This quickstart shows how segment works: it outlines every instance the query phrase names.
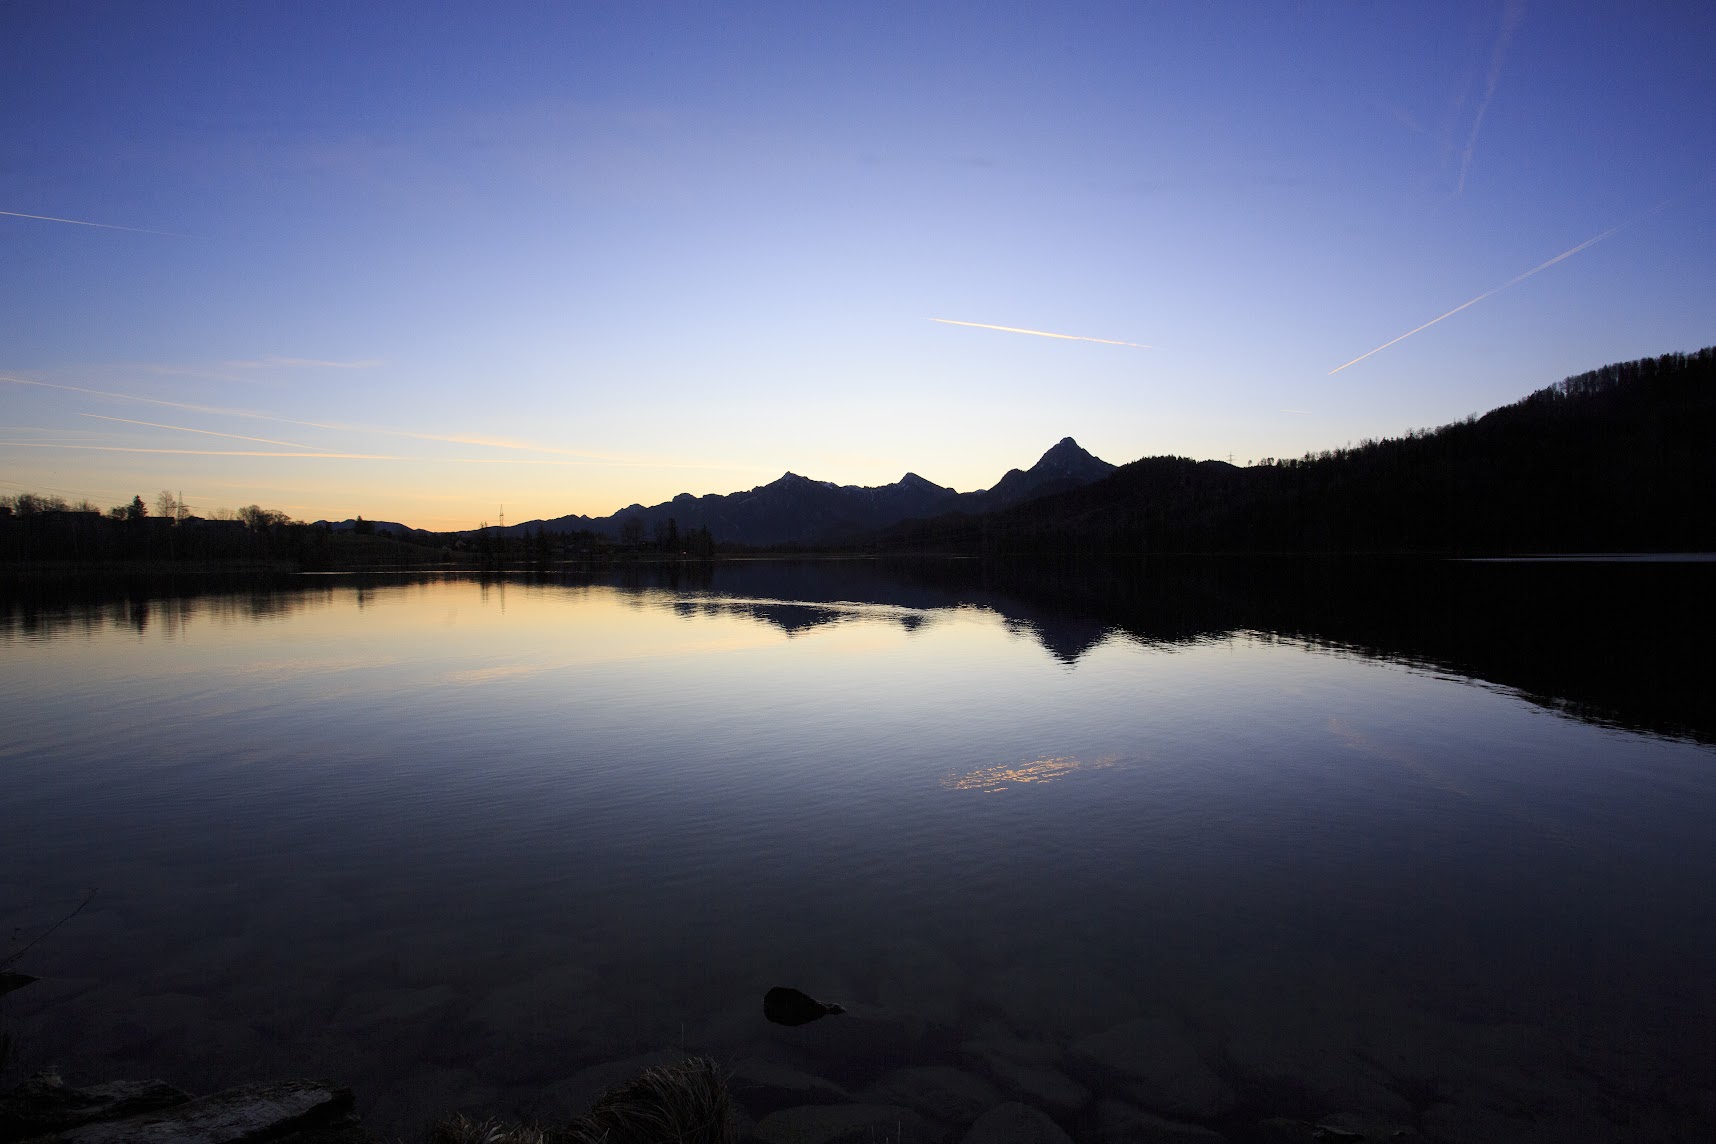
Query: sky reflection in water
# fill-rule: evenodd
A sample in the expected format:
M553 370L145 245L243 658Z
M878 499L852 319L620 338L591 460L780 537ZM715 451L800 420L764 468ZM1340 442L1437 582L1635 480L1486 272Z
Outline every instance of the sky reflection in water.
M1462 679L1253 633L1161 645L1101 630L1070 657L993 610L685 591L448 580L356 589L338 582L280 600L220 596L91 609L0 633L9 797L0 813L0 921L30 928L90 885L102 887L90 910L21 967L57 980L11 999L23 1053L102 1076L159 1074L200 1088L280 1072L331 1073L357 1085L375 1123L397 1127L437 1102L515 1108L580 1066L686 1040L730 1056L794 1051L752 1009L769 984L917 1014L948 1035L921 1050L938 1061L979 1033L1065 1043L1132 1017L1169 1015L1222 1060L1283 1039L1344 1055L1391 1045L1397 1074L1436 1073L1499 1022L1526 1028L1561 1057L1623 1043L1643 1062L1614 1085L1678 1084L1708 1053L1696 1031L1712 1011L1709 973L1712 777L1708 748L1586 725ZM851 1053L837 1065L853 1083L888 1062Z

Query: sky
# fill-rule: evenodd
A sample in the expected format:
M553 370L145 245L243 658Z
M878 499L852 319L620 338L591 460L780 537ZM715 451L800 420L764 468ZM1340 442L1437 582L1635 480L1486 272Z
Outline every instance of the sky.
M751 488L789 471L842 484L885 484L910 471L961 490L984 488L1068 435L1110 462L1167 454L1249 463L1447 423L1601 364L1716 344L1716 5L1531 2L983 4L52 3L0 0L0 496L29 490L109 506L171 489L200 514L255 503L307 520L364 517L448 530Z

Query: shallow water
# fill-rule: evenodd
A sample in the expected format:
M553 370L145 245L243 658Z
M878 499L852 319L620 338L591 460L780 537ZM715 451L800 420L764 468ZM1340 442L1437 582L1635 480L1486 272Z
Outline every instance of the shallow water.
M1072 591L1071 572L1019 584L843 565L752 566L676 575L519 580L310 578L241 591L139 592L12 605L1 629L0 925L27 941L98 888L90 905L16 965L45 979L4 1001L21 1068L57 1062L72 1080L159 1076L197 1090L283 1075L322 1075L354 1085L369 1124L406 1133L438 1109L557 1115L581 1068L669 1047L775 1062L860 1090L904 1065L953 1065L1046 1109L1078 1137L1097 1137L1103 1096L1150 1106L1095 1050L1106 1030L1146 1017L1225 1086L1218 1105L1156 1109L1239 1137L1265 1116L1363 1115L1449 1138L1518 1138L1519 1128L1690 1140L1711 1124L1716 768L1695 698L1664 712L1579 675L1556 695L1568 663L1535 664L1516 639L1501 658L1357 639L1319 611L1181 602L1184 583L1128 590L1131 612ZM794 1030L762 1020L761 993L779 983L849 1005L853 1013ZM1139 593L1173 621L1137 623ZM1461 575L1543 576L1517 567ZM1542 655L1569 655L1544 629Z

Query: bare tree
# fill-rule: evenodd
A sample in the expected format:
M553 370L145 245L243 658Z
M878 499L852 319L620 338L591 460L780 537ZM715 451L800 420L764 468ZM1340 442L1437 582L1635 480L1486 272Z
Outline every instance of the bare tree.
M169 490L161 490L155 498L155 514L160 517L175 521L182 521L189 513L188 508L179 497Z

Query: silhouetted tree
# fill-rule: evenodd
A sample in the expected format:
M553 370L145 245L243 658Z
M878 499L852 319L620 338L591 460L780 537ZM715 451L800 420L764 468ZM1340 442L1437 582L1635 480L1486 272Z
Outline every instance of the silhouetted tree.
M167 490L160 490L155 499L156 516L177 522L182 520L190 514L188 508L176 494Z
M286 514L277 510L268 509L252 504L237 510L237 518L251 531L265 531L275 526L286 524L289 519Z

